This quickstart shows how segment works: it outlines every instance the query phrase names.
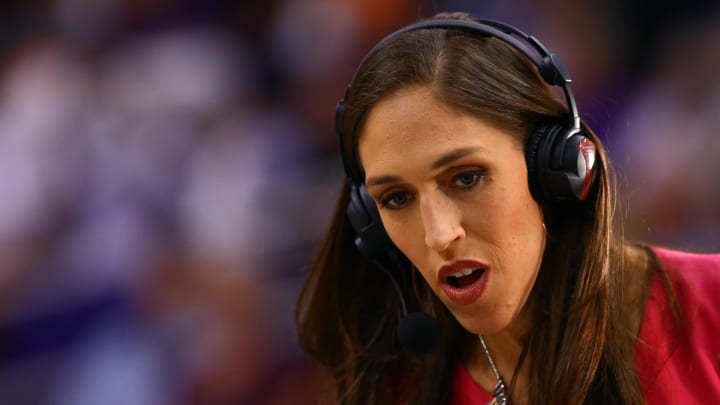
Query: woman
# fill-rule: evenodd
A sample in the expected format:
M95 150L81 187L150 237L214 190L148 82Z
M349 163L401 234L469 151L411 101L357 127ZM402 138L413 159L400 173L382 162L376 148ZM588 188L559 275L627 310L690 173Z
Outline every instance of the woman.
M366 55L338 109L337 118L347 179L332 224L298 301L298 317L301 346L330 370L336 382L337 404L484 404L489 402L521 404L687 403L693 399L720 402L720 310L713 300L720 291L720 255L695 255L624 242L613 228L613 194L604 151L596 135L580 121L564 66L537 41L497 22L475 22L466 14L444 14L391 34ZM396 328L409 307L435 317L443 336L436 348L432 348L433 327L413 326L396 336ZM566 100L557 100L556 88L561 88Z

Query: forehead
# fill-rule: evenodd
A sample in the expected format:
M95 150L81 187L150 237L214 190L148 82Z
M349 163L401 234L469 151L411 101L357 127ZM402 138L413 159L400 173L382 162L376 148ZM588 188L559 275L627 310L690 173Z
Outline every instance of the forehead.
M401 90L379 101L369 112L359 138L359 148L362 153L363 146L379 143L378 146L401 143L410 146L422 140L423 136L434 135L437 141L451 141L450 134L460 132L466 124L465 114L439 101L428 87L409 87Z
M410 164L410 160L430 159L437 155L458 148L476 147L490 151L497 148L499 143L514 143L514 137L487 121L438 101L430 89L426 87L410 87L402 90L380 101L369 113L359 139L359 156L366 173L402 164Z

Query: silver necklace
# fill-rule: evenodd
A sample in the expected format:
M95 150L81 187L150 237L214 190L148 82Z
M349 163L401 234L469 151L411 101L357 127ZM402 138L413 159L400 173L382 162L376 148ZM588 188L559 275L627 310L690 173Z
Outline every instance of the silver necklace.
M485 354L490 364L492 370L495 375L497 382L493 391L494 398L488 405L508 405L508 399L506 395L504 382L501 377L484 339L482 335L478 335L480 341L483 348Z

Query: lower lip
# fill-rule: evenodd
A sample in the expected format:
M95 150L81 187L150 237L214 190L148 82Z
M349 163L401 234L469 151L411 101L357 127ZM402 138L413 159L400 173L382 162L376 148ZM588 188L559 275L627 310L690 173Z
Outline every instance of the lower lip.
M470 305L479 299L486 289L489 277L489 270L486 269L484 273L472 284L462 288L458 288L444 282L441 287L449 299L457 305Z

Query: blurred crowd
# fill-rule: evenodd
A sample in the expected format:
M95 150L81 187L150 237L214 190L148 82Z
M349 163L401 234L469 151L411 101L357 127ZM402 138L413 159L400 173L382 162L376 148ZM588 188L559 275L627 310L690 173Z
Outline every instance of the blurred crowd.
M517 25L563 56L573 75L582 117L607 141L620 184L619 210L628 238L694 250L720 250L720 132L720 13L716 2L550 0L546 1L266 0L261 2L220 0L3 0L0 8L0 400L4 404L81 405L148 405L315 404L328 390L325 374L296 347L293 306L309 261L329 220L343 176L333 126L333 111L359 60L375 41L397 27L439 11L462 10Z

